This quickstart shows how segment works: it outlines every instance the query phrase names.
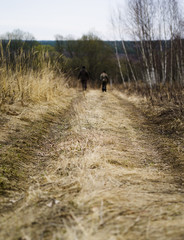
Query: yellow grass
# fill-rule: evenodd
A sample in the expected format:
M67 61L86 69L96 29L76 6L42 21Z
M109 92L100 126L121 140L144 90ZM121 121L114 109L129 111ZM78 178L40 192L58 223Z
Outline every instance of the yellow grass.
M3 90L2 95L3 95L1 99L1 105L6 102L11 104L15 102L20 101L23 103L30 102L47 102L52 101L63 94L66 90L67 86L66 81L64 75L61 74L61 76L56 76L52 70L46 69L44 69L40 72L32 72L32 71L27 74L21 75L23 74L14 74L10 75L2 76L1 82L1 90Z
M48 239L58 240L62 239L71 240L101 240L108 239L112 240L135 239L182 239L183 234L184 216L183 198L182 191L175 181L174 175L168 163L164 162L155 142L160 136L156 136L150 131L145 119L130 101L122 94L115 91L103 93L97 90L92 90L84 94L78 93L79 98L73 105L73 109L66 117L70 124L62 125L61 135L55 146L49 152L39 151L43 155L48 154L49 161L37 174L32 177L32 182L21 203L14 212L5 214L0 222L2 232L0 236L6 236L6 239L15 239L19 237L26 239Z
M12 104L16 102L21 102L22 105L32 102L36 103L45 102L50 102L55 101L58 97L63 95L67 89L66 79L61 70L60 75L56 74L56 73L51 66L50 62L51 60L48 56L47 52L40 51L36 51L33 49L25 51L22 48L13 52L10 46L11 42L10 40L6 47L3 50L2 42L0 42L0 94L0 105L1 109L6 104ZM54 63L57 65L57 62Z

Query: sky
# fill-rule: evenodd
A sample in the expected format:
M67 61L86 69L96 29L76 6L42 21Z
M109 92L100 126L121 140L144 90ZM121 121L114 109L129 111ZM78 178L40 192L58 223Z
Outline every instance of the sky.
M113 38L111 28L110 20L112 15L113 9L120 5L125 5L126 0L11 0L5 1L1 0L0 29L0 35L1 35L7 32L11 32L16 29L31 33L38 40L54 40L57 34L61 35L65 37L72 35L75 40L90 32L94 33L104 40L109 40Z

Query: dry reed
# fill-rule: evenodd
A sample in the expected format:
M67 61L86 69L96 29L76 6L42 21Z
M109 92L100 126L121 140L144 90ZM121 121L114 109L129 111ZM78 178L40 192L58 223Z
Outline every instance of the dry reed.
M1 58L0 61L0 107L7 103L8 104L12 104L15 102L20 101L23 105L27 102L39 102L44 101L48 102L61 95L65 90L67 86L66 79L62 71L58 76L55 72L51 66L49 57L47 52L42 51L38 52L33 49L26 52L21 48L18 53L16 52L10 52L10 42L6 45L6 49L3 48L2 43L0 45Z

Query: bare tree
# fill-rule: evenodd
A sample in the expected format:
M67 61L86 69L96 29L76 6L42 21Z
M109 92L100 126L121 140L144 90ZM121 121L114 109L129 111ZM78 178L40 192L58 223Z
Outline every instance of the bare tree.
M135 83L137 83L137 81L134 70L129 58L125 44L124 35L124 30L123 25L124 21L123 16L120 10L118 9L114 18L111 19L112 24L119 34L119 35L121 39L122 45L125 55L128 67L129 67L131 74ZM125 81L123 75L120 61L118 52L117 51L117 46L115 42L116 57L117 55L118 65L120 70L120 74L123 80L124 85L125 85Z
M27 32L25 32L19 29L16 29L11 32L8 32L0 36L1 39L6 40L18 40L31 41L35 40L35 38L31 33Z
M129 15L122 19L123 14L120 10L117 13L116 27L119 31L119 35L120 35L127 62L131 71L133 80L136 81L135 71L134 70L126 50L124 39L124 26L128 27L134 40L138 43L137 45L141 54L140 59L142 62L142 75L144 79L148 84L150 88L159 83L165 84L167 81L172 86L174 82L181 83L183 84L184 63L182 34L184 26L184 21L181 13L180 13L177 0L128 0Z

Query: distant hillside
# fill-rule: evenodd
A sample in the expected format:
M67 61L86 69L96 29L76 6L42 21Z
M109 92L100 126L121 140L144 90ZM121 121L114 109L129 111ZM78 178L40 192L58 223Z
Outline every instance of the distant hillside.
M42 45L49 45L54 47L56 43L56 41L54 40L40 40L42 41L37 41Z
M136 42L134 41L125 41L125 45L127 52L127 53L131 54L135 54L136 52ZM125 54L122 44L122 41L116 41L118 52L120 54ZM105 41L107 44L114 48L115 51L115 41Z
M26 41L20 40L11 40L10 48L14 51L15 50L21 47L25 50L26 49L30 49L34 46L42 45L43 46L50 46L55 47L56 45L56 41L54 40L50 40L30 41L24 40ZM129 54L133 54L133 56L136 52L136 44L138 44L138 41L137 43L132 41L125 41L125 46L128 53ZM120 55L125 53L122 46L122 42L120 41L116 41L118 52ZM115 51L115 41L103 41L107 44ZM66 47L67 49L67 43L75 41L78 41L76 40L62 40L62 44L64 48ZM4 48L4 50L9 43L9 40L2 40L2 44Z
M133 41L125 41L125 45L128 53L131 54L135 54L136 49L135 42ZM40 41L37 41L42 45L49 45L55 47L56 43L56 41L52 40L44 40ZM118 41L116 42L119 54L124 54L124 51L122 45L122 41ZM115 41L105 41L107 44L111 46L115 51ZM63 40L63 42L67 43L68 40Z

